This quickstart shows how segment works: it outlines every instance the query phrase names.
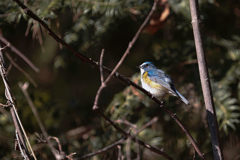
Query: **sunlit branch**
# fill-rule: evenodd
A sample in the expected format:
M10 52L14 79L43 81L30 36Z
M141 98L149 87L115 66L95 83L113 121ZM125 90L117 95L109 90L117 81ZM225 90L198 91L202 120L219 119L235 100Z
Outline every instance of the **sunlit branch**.
M204 100L207 112L208 121L211 134L212 146L215 160L219 160L223 159L219 138L219 129L217 120L216 115L215 107L214 105L212 93L210 80L207 65L207 63L204 51L202 39L201 34L201 28L200 24L201 22L200 18L198 1L194 0L190 0L190 6L192 21L193 30L194 36L197 55L199 70L202 88L203 92Z

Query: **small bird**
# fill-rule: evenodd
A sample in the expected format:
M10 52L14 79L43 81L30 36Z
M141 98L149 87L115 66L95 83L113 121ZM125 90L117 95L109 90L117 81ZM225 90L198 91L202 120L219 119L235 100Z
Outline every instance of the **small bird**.
M174 86L174 85L171 78L163 71L159 69L158 70L152 62L144 62L144 63L136 67L140 68L141 74L141 79L142 87L149 92L154 96L158 97L156 98L161 98L161 101L165 96L170 95L171 95L179 97L185 104L189 105L189 103L187 99L178 92Z

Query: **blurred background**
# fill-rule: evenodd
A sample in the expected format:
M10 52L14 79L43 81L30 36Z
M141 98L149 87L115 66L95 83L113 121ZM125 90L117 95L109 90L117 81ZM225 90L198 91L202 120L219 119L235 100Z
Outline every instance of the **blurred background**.
M28 91L49 135L58 137L66 154L77 153L73 157L80 157L96 151L113 143L120 139L122 135L106 122L102 117L92 110L96 93L101 84L99 69L93 67L80 61L67 49L56 42L38 22L28 17L20 7L13 0L0 0L0 34L34 63L41 70L37 73L9 48L3 50L6 67L11 66L9 60L5 55L6 51L20 67L31 76L38 86L36 88L25 75L12 65L8 75L10 86L18 104L18 112L34 150L39 159L54 159L48 145L37 142L35 133L42 134L39 126L18 84L20 82L30 82ZM189 0L160 0L153 15L121 66L118 72L140 85L139 70L135 67L146 61L152 61L159 68L163 70L172 78L177 90L189 100L191 105L187 106L175 97L165 98L164 103L168 109L175 113L190 132L207 159L213 159L212 147L203 98L198 67L190 14ZM113 69L125 51L133 37L152 8L154 0L23 0L24 4L50 26L52 30L74 48L95 61L99 61L101 50L105 49L103 65L109 68ZM202 35L211 81L220 133L220 138L225 160L239 160L240 154L239 124L240 112L240 0L199 0L202 24ZM151 145L162 150L175 159L183 160L192 159L200 159L185 134L173 119L160 108L150 99L140 92L132 87L128 87L113 77L101 94L98 106L125 131L131 130L132 134L146 123L157 117L157 121L139 133L136 137ZM19 152L14 150L15 134L15 128L8 108L0 108L0 159L9 160L21 155ZM127 152L132 159L156 160L164 158L132 142L125 141L120 148L125 160ZM117 159L119 149L116 147L89 159L96 160L110 160ZM6 104L4 84L0 82L0 103ZM5 43L1 43L2 48Z

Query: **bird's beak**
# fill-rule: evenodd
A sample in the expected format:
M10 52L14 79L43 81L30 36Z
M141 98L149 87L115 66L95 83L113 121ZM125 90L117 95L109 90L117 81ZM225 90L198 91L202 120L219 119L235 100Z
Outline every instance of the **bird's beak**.
M141 66L137 66L135 67L141 69Z

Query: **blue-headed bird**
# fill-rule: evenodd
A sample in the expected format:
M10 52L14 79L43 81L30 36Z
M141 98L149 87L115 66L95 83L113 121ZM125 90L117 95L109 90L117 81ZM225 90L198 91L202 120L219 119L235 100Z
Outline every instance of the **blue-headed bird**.
M187 99L178 92L174 86L172 79L163 71L159 69L158 70L152 62L145 62L139 66L138 67L141 71L141 79L142 87L149 92L154 96L162 100L165 97L169 95L171 95L179 97L185 104L189 105L189 103Z

